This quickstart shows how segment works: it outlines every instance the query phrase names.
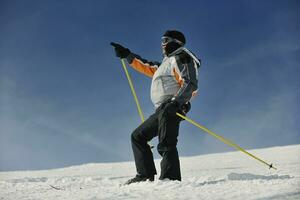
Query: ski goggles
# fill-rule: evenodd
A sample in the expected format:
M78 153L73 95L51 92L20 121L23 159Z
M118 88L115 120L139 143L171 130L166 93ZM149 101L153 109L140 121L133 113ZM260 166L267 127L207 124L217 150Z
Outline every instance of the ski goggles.
M181 45L184 45L184 43L178 40L167 36L163 36L161 39L162 46L163 45L165 45L169 43L170 42L175 42Z

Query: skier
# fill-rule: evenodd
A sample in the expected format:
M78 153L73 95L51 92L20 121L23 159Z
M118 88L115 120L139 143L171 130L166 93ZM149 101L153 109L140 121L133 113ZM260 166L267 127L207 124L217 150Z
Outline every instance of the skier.
M186 42L185 36L180 32L176 30L167 30L162 37L161 45L164 57L161 63L148 61L133 53L128 49L116 43L111 43L115 50L116 56L122 59L126 59L130 65L136 70L152 78L151 91L151 99L156 109L154 114L144 121L139 127L134 130L131 136L131 140L137 173L135 177L127 181L126 184L145 181L154 181L154 176L157 174L151 149L147 142L158 135L159 141L157 149L162 158L161 163L161 174L159 178L161 180L165 179L181 181L180 165L177 148L177 139L179 131L179 124L182 119L176 115L176 111L184 115L189 111L191 107L190 103L191 97L196 94L198 86L198 69L200 65L200 60L184 46Z

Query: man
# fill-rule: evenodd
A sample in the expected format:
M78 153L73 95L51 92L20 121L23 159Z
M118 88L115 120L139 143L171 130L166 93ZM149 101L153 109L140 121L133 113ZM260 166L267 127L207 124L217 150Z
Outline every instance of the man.
M161 163L161 171L160 180L167 179L181 181L180 165L177 148L177 140L181 118L175 114L178 112L185 115L190 109L190 98L195 95L197 90L198 78L198 69L200 65L200 61L188 50L184 46L186 42L185 37L181 32L174 30L168 30L163 35L161 44L164 56L162 63L148 61L133 53L127 48L115 43L110 43L115 49L117 57L126 59L131 66L136 70L152 78L151 91L151 99L156 109L154 113L132 133L131 140L137 173L135 177L127 181L127 184L144 181L154 181L154 175L157 174L151 149L147 142L158 135L159 141L157 149L162 158Z

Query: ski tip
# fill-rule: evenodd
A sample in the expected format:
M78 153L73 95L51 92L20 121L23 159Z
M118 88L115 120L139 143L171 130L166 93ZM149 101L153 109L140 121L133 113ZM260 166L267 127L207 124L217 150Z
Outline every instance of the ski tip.
M49 185L50 187L56 190L63 190L65 189L57 186Z

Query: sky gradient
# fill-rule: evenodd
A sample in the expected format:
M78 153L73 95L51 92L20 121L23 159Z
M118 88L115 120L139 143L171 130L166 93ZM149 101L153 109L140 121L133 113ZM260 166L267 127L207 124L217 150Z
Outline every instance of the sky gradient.
M68 166L90 162L115 162L133 160L130 142L130 134L141 122L125 75L120 60L116 58L109 43L113 41L121 43L132 51L147 59L160 61L162 57L160 38L167 29L178 29L186 35L187 47L203 60L199 73L199 95L192 101L192 109L188 116L221 135L232 140L247 149L300 143L299 123L300 81L300 26L299 1L250 1L246 0L216 1L137 1L130 0L124 1L16 1L0 0L0 170L44 169ZM181 125L178 148L180 156L188 156L208 153L228 151L232 149L184 121ZM150 78L129 69L143 110L146 117L155 111L150 99ZM155 149L154 156L159 158ZM152 143L157 144L157 137Z

